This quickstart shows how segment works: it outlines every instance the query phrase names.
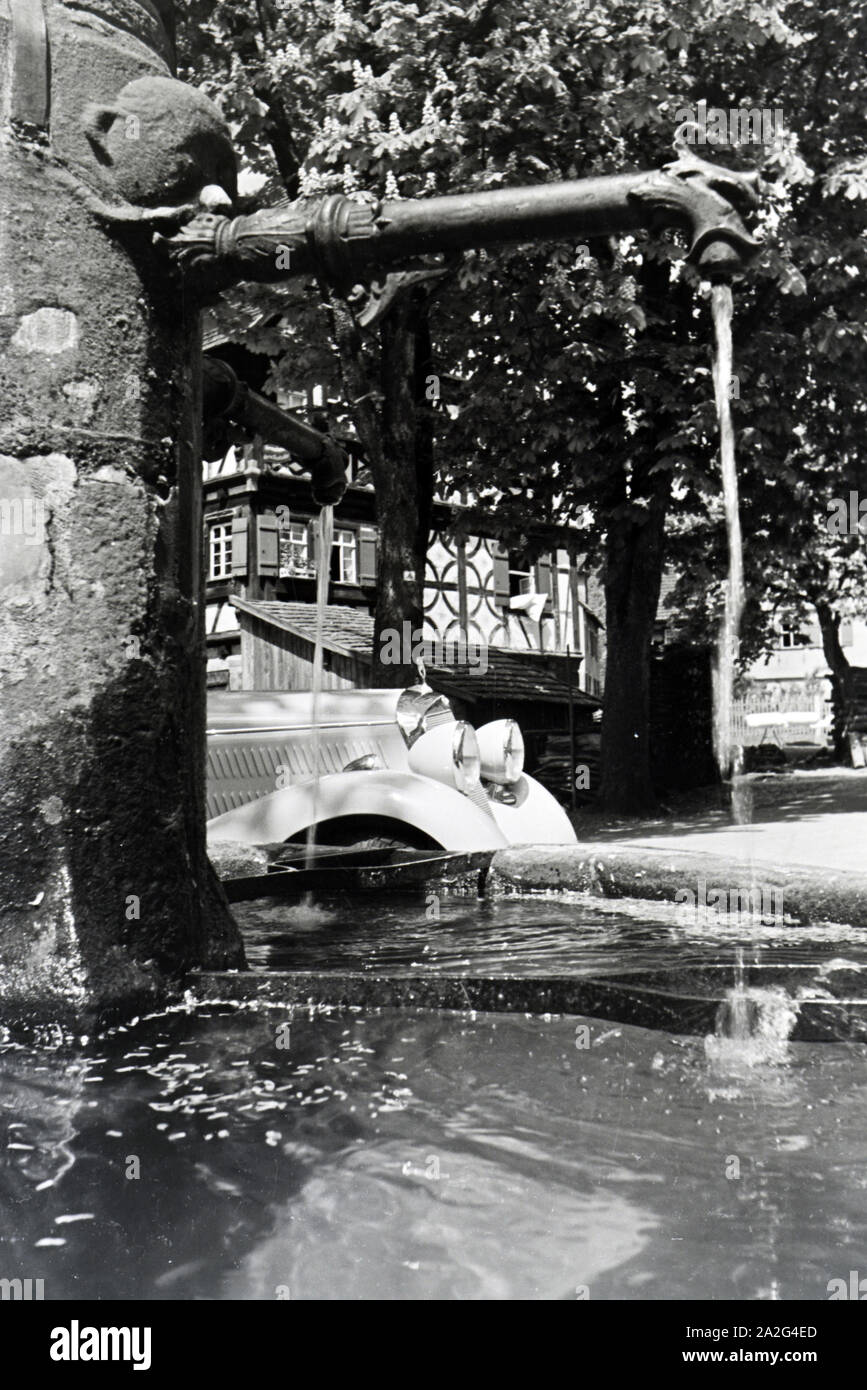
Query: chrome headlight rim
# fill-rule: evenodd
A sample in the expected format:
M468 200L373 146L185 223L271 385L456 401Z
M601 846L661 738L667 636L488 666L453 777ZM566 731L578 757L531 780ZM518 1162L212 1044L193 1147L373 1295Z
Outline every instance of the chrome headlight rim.
M481 727L477 732L481 753L481 773L484 783L511 787L520 781L524 769L525 747L520 727L515 719L505 718L489 722Z
M456 721L452 742L452 754L453 776L456 789L466 796L481 785L481 755L477 736L474 727L466 721Z
M511 785L519 780L523 772L525 753L525 747L520 727L514 719L507 719L503 750L504 771L507 784Z
M466 721L451 720L448 724L440 724L428 730L411 744L406 758L411 772L429 778L459 793L472 796L481 788L481 761L476 732L473 726Z

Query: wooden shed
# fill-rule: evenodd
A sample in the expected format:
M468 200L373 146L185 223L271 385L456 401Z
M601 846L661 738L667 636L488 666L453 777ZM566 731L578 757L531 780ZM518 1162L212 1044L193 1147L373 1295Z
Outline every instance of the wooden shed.
M296 691L312 689L316 622L316 605L305 603L254 601L233 597L231 601L238 614L241 633L241 683L244 690ZM325 610L323 624L323 688L333 690L369 686L371 679L371 656L374 626L372 617L363 609L331 604Z

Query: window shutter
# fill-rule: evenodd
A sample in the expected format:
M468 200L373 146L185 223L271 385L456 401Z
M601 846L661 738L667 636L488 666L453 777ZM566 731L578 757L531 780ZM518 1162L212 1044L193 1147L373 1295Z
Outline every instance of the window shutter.
M818 623L812 623L805 626L799 635L799 645L822 648L822 641L821 630Z
M258 517L256 526L257 546L257 571L260 577L277 577L279 570L280 526L275 514L267 513Z
M360 585L375 585L377 581L378 567L378 554L377 533L376 528L361 526L358 536L358 576Z
M246 577L248 569L248 518L244 516L235 516L232 521L232 576L237 577Z
M546 595L549 605L553 600L553 579L551 558L550 553L539 557L535 567L535 587L537 592Z
M490 548L493 565L493 579L495 603L499 606L508 606L510 593L509 556L507 551L500 545L499 541L493 541Z
M850 646L853 642L853 626L851 621L844 620L840 622L839 631L839 641L841 646Z

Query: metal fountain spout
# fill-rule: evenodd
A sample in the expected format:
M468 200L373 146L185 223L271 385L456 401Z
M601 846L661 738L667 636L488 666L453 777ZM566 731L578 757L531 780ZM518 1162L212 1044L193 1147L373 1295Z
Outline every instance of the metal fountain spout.
M241 280L272 282L315 272L342 293L364 303L358 316L363 324L372 322L387 306L393 290L388 278L395 273L436 274L435 257L499 244L600 236L665 225L682 226L689 238L688 258L708 280L730 280L755 253L758 244L742 220L759 206L759 174L729 170L697 157L678 136L675 159L659 170L413 200L378 200L338 195L281 204L235 219L208 211L201 212L171 235L158 238L165 251L201 293L215 292Z
M285 203L234 219L205 206L170 235L156 234L155 239L188 280L191 289L202 299L239 281L274 282L314 272L349 299L362 326L369 326L386 312L395 295L409 283L442 274L443 258L466 249L516 242L599 236L668 224L682 226L690 240L688 258L711 282L729 281L754 254L758 244L742 220L758 207L758 173L733 171L701 159L686 145L681 131L675 139L676 158L660 170L414 200L359 199L341 195ZM304 457L318 457L313 469L316 500L338 500L345 485L341 463L333 448L319 437Z
M691 183L697 200L693 227L694 233L689 256L705 278L717 283L730 281L757 252L759 244L747 230L743 219L759 209L761 180L758 171L731 170L700 158L679 134L674 141L678 158L665 166L664 173ZM715 225L711 199L719 199L728 209L719 208L719 225Z
M229 364L219 359L206 356L203 360L203 411L205 421L223 418L231 421L268 442L283 447L297 460L309 467L314 501L320 506L338 503L346 490L346 472L349 460L344 450L330 436L312 428L293 414L250 388L240 380Z

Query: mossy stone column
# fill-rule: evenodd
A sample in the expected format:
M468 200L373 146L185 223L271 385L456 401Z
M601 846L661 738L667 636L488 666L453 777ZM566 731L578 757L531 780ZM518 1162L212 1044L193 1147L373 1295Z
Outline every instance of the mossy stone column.
M223 967L243 962L238 933L204 854L204 673L200 574L199 306L184 299L145 221L117 228L89 207L88 189L111 203L167 204L215 181L212 170L195 170L199 145L160 95L181 88L169 83L171 52L161 6L143 0L0 0L0 1023L6 1018L104 1015L164 996L166 982L197 963ZM130 83L137 101L116 103Z

